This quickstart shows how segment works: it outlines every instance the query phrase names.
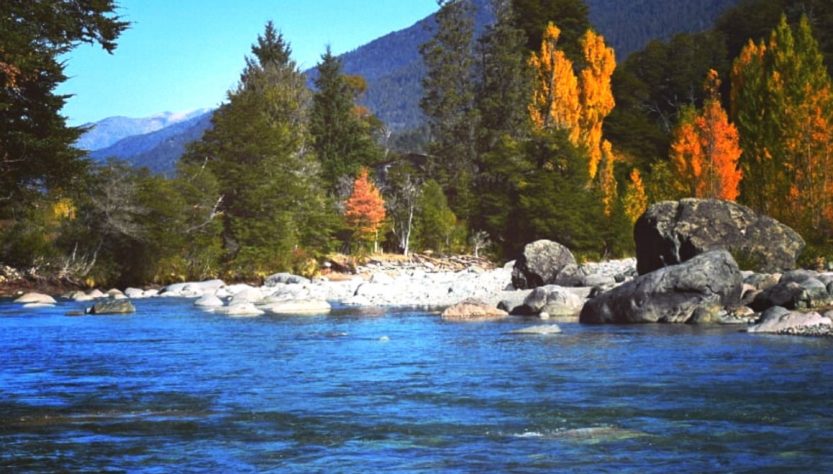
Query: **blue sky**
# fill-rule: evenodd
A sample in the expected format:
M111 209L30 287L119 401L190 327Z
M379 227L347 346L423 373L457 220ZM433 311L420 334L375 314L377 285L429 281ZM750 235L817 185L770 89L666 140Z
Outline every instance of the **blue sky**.
M74 94L62 111L73 126L115 115L142 117L166 111L178 112L219 105L225 98L225 94L236 82L250 47L270 18L291 44L294 58L303 69L314 66L328 43L336 54L351 50L389 32L405 28L439 8L434 0L120 0L120 16L132 23L130 29L124 32L113 55L109 55L97 46L81 45L66 56L68 80L58 89L61 94Z

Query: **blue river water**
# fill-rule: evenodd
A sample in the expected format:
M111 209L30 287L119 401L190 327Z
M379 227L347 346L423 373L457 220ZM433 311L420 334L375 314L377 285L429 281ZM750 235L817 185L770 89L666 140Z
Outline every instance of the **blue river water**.
M562 334L551 336L515 336L508 331L540 322L517 320L493 323L455 324L442 322L435 313L403 310L363 313L342 308L328 316L232 318L194 310L187 299L138 300L136 315L68 317L69 302L53 309L25 311L10 303L0 303L0 472L108 471L153 472L606 472L833 472L833 340L744 334L736 328L657 325L635 326L587 326L562 322Z

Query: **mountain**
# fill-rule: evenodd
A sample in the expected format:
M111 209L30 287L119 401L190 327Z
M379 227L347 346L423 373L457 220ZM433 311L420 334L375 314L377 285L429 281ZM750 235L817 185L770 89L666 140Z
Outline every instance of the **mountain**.
M424 121L419 105L422 93L421 83L425 70L418 48L433 36L434 18L433 14L408 28L388 34L340 56L345 73L364 76L369 89L360 100L385 123L397 136L415 138L405 133L419 128ZM720 14L741 0L586 0L591 22L616 50L620 63L632 52L641 49L652 39L668 39L676 33L707 30ZM185 116L167 113L145 119L109 118L97 123L78 143L80 147L94 151L90 156L99 160L112 156L124 159L138 166L146 166L157 172L170 173L189 142L198 139L210 125L210 113L204 110ZM481 32L494 21L490 0L471 0L475 8L475 30ZM307 71L311 82L317 73L314 68Z
M119 141L108 147L90 152L89 156L96 161L103 161L112 157L118 158L128 162L137 167L146 167L154 172L169 175L175 170L176 163L188 144L201 138L203 134L211 125L213 110L204 109L197 115L191 114L190 118L173 124L150 133L130 136Z
M76 143L77 148L89 151L99 150L110 146L127 137L151 133L206 113L209 109L200 109L191 112L179 113L166 112L145 118L132 118L120 116L110 117L97 122L85 124L81 127L89 128L79 139Z

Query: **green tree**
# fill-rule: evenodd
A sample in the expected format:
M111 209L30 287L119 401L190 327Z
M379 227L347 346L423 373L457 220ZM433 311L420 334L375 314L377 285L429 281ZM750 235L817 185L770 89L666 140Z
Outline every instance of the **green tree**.
M457 217L449 206L441 186L435 180L429 180L423 186L418 206L419 210L417 223L420 246L423 250L431 250L441 252L447 252L452 251L456 243L455 239L457 230Z
M430 135L429 153L432 159L428 172L430 177L440 183L447 194L451 207L461 218L468 219L473 209L472 182L475 170L476 150L477 111L475 105L473 36L474 30L471 6L469 2L454 0L437 0L441 7L436 16L436 35L419 49L426 66L426 75L423 81L424 94L420 104L426 118Z
M558 47L566 52L568 57L575 62L580 64L582 56L582 51L579 41L581 37L591 26L588 15L588 8L583 0L512 0L512 5L516 14L516 25L526 34L526 49L530 52L534 52L540 49L544 31L550 22L557 24L561 30L561 41Z
M62 0L29 1L25 0L0 1L0 124L0 194L0 219L20 217L27 212L25 208L47 195L60 196L73 186L74 181L85 171L85 161L81 159L83 153L71 146L84 130L68 126L60 112L67 97L55 93L55 88L66 79L63 61L59 58L81 43L97 43L110 53L115 49L117 36L128 26L115 13L116 4L112 1L81 2Z
M293 254L326 250L329 242L331 211L328 207L319 179L319 164L310 151L310 141L307 128L309 95L304 76L292 59L289 46L270 21L252 51L238 86L229 93L229 101L218 109L213 118L213 126L200 141L190 147L184 158L185 162L198 163L206 162L208 168L217 179L219 192L223 197L222 206L224 230L223 237L229 268L235 273L252 276L280 269L291 269Z
M329 193L335 196L339 178L346 176L355 176L361 166L370 166L380 159L381 151L374 141L373 136L376 121L364 108L357 106L356 99L366 86L360 77L343 75L340 59L333 55L329 45L317 67L318 75L315 80L316 92L313 97L312 109L310 115L310 132L314 149L322 167L322 178Z

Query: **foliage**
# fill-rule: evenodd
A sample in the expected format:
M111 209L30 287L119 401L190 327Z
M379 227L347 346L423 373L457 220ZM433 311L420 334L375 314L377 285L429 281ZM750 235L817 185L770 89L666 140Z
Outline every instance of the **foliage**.
M213 127L186 153L185 161L195 164L205 162L207 168L217 179L219 192L223 197L220 209L223 213L225 258L232 275L257 276L271 271L292 269L291 252L300 247L323 252L328 248L332 217L320 185L318 163L308 152L310 139L307 130L309 93L303 76L290 56L290 48L270 22L252 49L254 57L249 57L239 85L229 93L229 102L220 107L213 117Z
M313 97L312 108L309 121L310 134L315 152L321 164L323 182L330 194L334 194L339 177L355 175L361 166L369 166L380 159L380 151L372 139L376 121L365 109L356 105L356 101L367 85L361 77L343 75L340 60L332 54L328 46L317 68L318 75L314 82L317 90Z
M716 71L711 70L705 85L708 95L701 112L691 108L686 108L674 134L674 141L671 146L671 161L675 175L674 186L681 193L691 197L720 199L733 201L737 198L742 174L738 167L738 161L742 152L739 145L739 136L736 127L728 121L728 118L720 103L718 90L720 82Z
M581 55L580 38L591 26L588 17L588 6L581 0L512 0L512 6L517 14L516 19L517 27L526 34L526 49L531 52L538 51L551 23L557 22L563 30L564 36L561 47L572 61L578 61Z
M473 208L471 188L476 160L476 130L478 118L475 104L474 71L474 40L473 22L469 3L460 1L442 1L440 10L436 15L436 32L433 38L421 46L420 51L426 66L426 73L423 83L423 96L420 105L425 115L431 138L428 151L432 158L428 176L441 184L448 197L451 207L463 218L469 218Z
M64 63L60 57L81 43L98 44L108 52L115 50L117 37L128 26L114 12L116 5L113 1L77 2L62 0L27 1L11 0L0 2L0 124L0 204L0 217L11 217L15 214L33 216L26 204L39 202L45 193L60 194L71 186L73 181L84 173L85 167L81 152L71 147L83 130L67 126L60 111L68 97L55 94L56 87L65 80Z
M787 223L811 239L829 233L833 214L833 179L828 171L833 165L833 93L833 85L823 62L823 58L806 16L793 29L783 16L766 43L749 42L733 65L732 86L732 112L741 135L741 145L744 151L741 164L745 176L741 198L752 207Z
M444 253L454 251L459 244L461 230L458 226L457 217L451 209L439 183L433 180L427 180L423 186L418 206L417 230L420 246L423 250L431 250Z
M367 168L361 168L353 184L353 190L345 205L345 217L348 225L352 230L357 240L362 241L372 240L374 244L374 250L378 251L378 232L386 216L385 203L379 190L371 181L368 176Z
M623 198L624 211L631 223L635 223L638 218L647 210L648 204L648 198L640 172L637 168L633 168L629 176L629 180Z

